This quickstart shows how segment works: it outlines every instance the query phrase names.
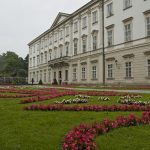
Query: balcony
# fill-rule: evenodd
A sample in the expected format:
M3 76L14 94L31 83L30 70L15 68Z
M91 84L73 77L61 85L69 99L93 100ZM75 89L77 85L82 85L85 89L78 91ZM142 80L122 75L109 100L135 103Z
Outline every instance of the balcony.
M48 61L48 65L53 68L56 67L58 67L69 66L69 62L70 58L69 56L64 56L59 58L58 58Z

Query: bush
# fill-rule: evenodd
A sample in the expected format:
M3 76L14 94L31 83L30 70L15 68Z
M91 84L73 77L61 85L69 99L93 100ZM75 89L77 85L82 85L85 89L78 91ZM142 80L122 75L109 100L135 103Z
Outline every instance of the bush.
M39 82L39 85L43 85L43 83L41 79Z
M58 83L56 79L54 79L52 84L54 85L58 85Z

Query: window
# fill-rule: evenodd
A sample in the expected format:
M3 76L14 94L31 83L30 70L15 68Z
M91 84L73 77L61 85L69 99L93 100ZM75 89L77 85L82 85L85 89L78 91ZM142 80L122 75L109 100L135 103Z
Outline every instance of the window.
M62 57L62 54L63 46L60 46L60 57Z
M52 55L52 51L50 49L49 54L49 60L51 60Z
M111 3L107 5L107 17L109 17L113 15L113 3Z
M67 26L66 29L66 36L69 36L69 26Z
M82 69L82 78L83 80L86 79L86 70L84 66Z
M131 62L127 62L125 63L126 71L126 78L131 78L132 76L132 63Z
M45 63L47 63L47 52L45 52Z
M77 55L78 47L78 40L76 38L74 41L74 55Z
M93 50L96 50L97 48L97 34L94 34L93 37Z
M95 11L92 13L93 19L92 17L93 21L93 25L94 24L98 22L98 18L97 11Z
M65 81L68 81L68 70L65 70Z
M66 47L66 56L68 56L69 52L69 44L67 44Z
M85 53L87 48L87 38L85 37L84 36L82 40L82 44L83 48L82 46L83 52L84 53Z
M35 57L33 57L33 66L35 66Z
M131 38L132 34L131 23L127 23L127 25L126 23L124 27L125 29L125 42L131 41L132 37Z
M87 26L87 17L84 17L82 20L82 29L85 29Z
M39 82L39 71L37 71L37 77L36 81Z
M113 78L113 64L109 64L108 67L108 78Z
M78 32L78 22L75 22L74 25L74 32Z
M73 68L73 80L76 80L77 78L77 72L76 68Z
M113 30L109 30L107 31L108 39L108 46L112 46L113 44Z
M41 53L41 63L43 63L43 53Z
M124 0L124 9L130 8L131 6L131 0Z
M37 66L39 64L40 60L39 59L39 55L37 55Z
M54 57L56 60L57 56L57 48L55 48L54 51Z
M146 19L147 32L147 36L150 36L150 17L149 15Z
M97 79L97 70L96 66L92 66L92 79Z
M148 61L148 77L150 77L150 58Z

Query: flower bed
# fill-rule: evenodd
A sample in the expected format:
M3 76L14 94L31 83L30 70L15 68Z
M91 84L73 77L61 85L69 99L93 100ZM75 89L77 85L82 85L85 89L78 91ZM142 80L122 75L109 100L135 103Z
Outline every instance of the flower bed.
M77 104L84 103L88 103L88 100L87 99L83 99L75 98L76 99L71 99L65 100L65 99L61 101L55 101L55 104Z
M108 111L112 112L119 111L150 111L150 105L146 106L134 105L114 105L110 106L106 105L106 106L93 105L79 106L80 105L73 106L57 105L43 105L39 104L41 105L36 105L26 106L25 105L24 110L30 110L35 111L33 110L49 111L97 111L95 112Z
M76 127L69 132L65 137L62 144L62 150L95 150L96 148L95 138L100 135L107 133L112 130L115 129L122 127L136 126L150 124L150 112L143 112L142 117L140 118L132 114L126 117L127 116L121 116L117 117L114 121L108 120L110 119L105 119L101 122L99 123L95 123L91 126L85 125L87 124L82 124Z
M4 94L0 94L0 98L18 98L31 97L36 95L34 94L22 94L10 95Z
M48 92L40 91L41 92L37 91L37 94L34 90L34 93L38 95L37 97L31 98L26 99L21 101L21 103L30 103L40 101L50 100L51 99L64 96L71 96L84 95L85 98L85 95L87 95L86 97L90 98L88 97L91 96L123 96L127 95L127 93L123 93L111 92L95 92L89 91L85 92L84 90L84 92L80 91L79 92L71 90L65 90L62 92L59 91L55 89L52 90L51 88L52 91ZM48 96L45 96L46 95Z
M122 104L133 105L150 105L150 101L142 101L128 100L118 100L118 103Z

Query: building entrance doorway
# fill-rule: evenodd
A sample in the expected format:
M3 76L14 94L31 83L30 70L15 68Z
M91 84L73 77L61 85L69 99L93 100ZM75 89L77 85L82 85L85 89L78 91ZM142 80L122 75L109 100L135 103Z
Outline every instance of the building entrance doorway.
M61 86L62 82L62 71L59 71L59 83Z

